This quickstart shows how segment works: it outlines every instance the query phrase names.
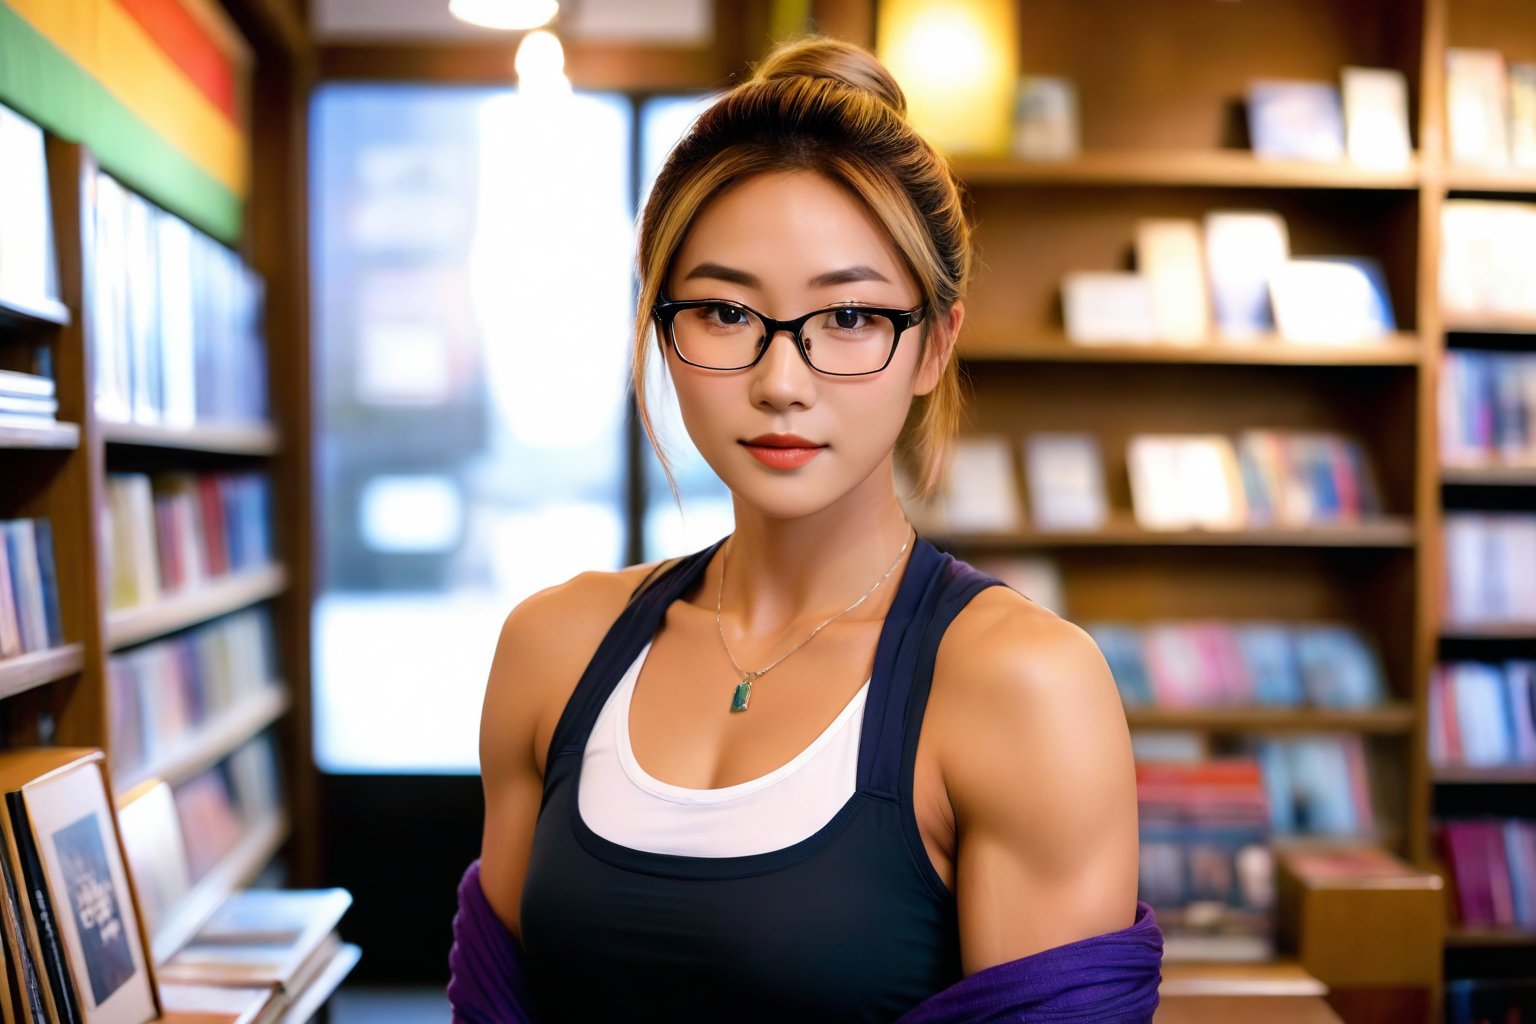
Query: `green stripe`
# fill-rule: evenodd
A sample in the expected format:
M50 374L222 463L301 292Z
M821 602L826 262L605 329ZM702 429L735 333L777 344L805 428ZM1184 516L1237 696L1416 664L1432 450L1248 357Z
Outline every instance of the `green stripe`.
M0 100L59 136L80 141L91 150L99 165L127 185L221 240L233 244L239 240L243 218L242 200L161 136L154 132L97 81L0 0Z

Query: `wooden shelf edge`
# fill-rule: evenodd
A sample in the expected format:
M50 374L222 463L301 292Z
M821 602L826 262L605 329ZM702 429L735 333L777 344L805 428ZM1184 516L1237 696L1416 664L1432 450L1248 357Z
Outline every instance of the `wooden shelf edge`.
M65 327L72 321L70 311L61 301L49 298L24 299L16 297L0 296L0 322L25 326L43 325Z
M1419 365L1424 353L1416 334L1397 333L1378 343L1330 346L1291 344L1273 336L1242 343L1214 339L1199 344L1143 343L1085 344L1071 342L1063 336L1036 337L1019 343L962 343L957 351L960 359L973 363L1006 362L1086 363L1095 364L1257 365L1331 367L1406 367Z
M1150 185L1185 187L1217 186L1296 189L1352 189L1412 192L1422 185L1417 159L1403 169L1381 170L1360 167L1346 161L1326 162L1264 160L1248 149L1194 151L1090 151L1072 159L1057 161L1033 161L1010 157L957 157L951 162L957 175L970 186L1005 185L1111 186Z
M1472 192L1512 194L1528 193L1536 195L1536 170L1507 168L1487 168L1464 166L1451 166L1444 169L1444 189L1449 192Z
M1392 704L1388 706L1355 710L1305 707L1299 708L1273 707L1193 708L1134 707L1125 709L1128 723L1132 729L1182 729L1253 732L1278 731L1354 731L1385 735L1406 734L1412 730L1416 717L1413 707L1407 704Z
M287 587L287 576L282 566L268 566L204 584L189 591L179 592L141 607L111 612L108 619L107 643L110 650L115 650L182 629L276 596Z
M1446 622L1441 625L1440 639L1452 641L1499 640L1526 641L1536 639L1536 622L1509 622L1463 623Z
M1479 464L1447 464L1440 467L1441 484L1480 486L1536 486L1536 466L1501 465L1494 463Z
M1456 765L1431 765L1435 784L1455 785L1460 784L1492 784L1525 785L1536 784L1536 764L1510 764L1490 766Z
M35 426L28 426L13 422L0 422L0 449L73 450L79 447L80 428L78 424L61 421L44 421Z
M957 533L939 529L921 531L936 543L959 548L1036 548L1105 546L1361 548L1412 548L1417 543L1413 523L1408 519L1388 518L1371 523L1349 526L1277 529L1151 531L1124 524L1113 524L1101 530L1048 532L1030 531L987 533Z
M278 1024L307 1024L339 987L361 958L361 948L351 943L343 943L336 951L326 965L305 988L295 995L278 1020Z
M152 942L154 962L161 964L190 940L225 899L236 890L250 885L279 851L289 834L289 822L285 812L279 811L245 835L226 857L193 886L191 891L161 927Z
M121 794L129 792L149 779L158 779L173 785L192 777L231 753L277 720L291 708L291 698L281 684L274 684L254 696L250 696L201 725L162 754L114 781L114 789Z
M1515 946L1536 946L1536 930L1513 928L1494 928L1454 925L1446 932L1445 941L1446 947L1463 948L1477 948Z
M1492 314L1457 313L1447 311L1444 320L1444 330L1449 333L1522 334L1536 334L1536 317L1522 317Z
M1170 961L1163 966L1163 979L1159 989L1159 996L1320 996L1326 994L1327 986L1312 975L1297 960L1281 957L1269 961L1245 962Z
M15 695L81 671L84 660L82 643L72 643L0 660L0 699Z
M179 427L132 423L102 422L101 434L108 445L167 448L183 451L217 454L268 456L275 454L280 448L275 427L270 424L207 424Z

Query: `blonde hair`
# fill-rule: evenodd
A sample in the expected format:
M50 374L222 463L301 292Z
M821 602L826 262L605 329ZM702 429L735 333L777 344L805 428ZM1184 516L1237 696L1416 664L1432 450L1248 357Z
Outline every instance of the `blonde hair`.
M883 226L921 288L924 312L919 365L927 358L931 330L964 294L972 271L971 229L958 184L944 159L905 121L906 99L890 72L868 51L843 41L811 36L779 48L756 67L753 75L706 110L669 155L655 182L641 217L638 250L639 289L631 380L641 421L676 496L671 468L659 442L645 400L646 361L655 325L651 313L676 254L697 216L725 189L759 173L810 170L838 183L860 200ZM958 422L961 399L957 365L951 352L935 389L915 400L896 447L914 463L918 493L930 496L938 486Z

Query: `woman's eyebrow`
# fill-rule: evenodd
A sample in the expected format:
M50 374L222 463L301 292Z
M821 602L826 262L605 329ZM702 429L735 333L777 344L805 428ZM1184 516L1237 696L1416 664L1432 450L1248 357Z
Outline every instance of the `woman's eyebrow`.
M866 281L876 281L889 283L889 279L873 268L866 265L858 265L824 273L813 278L807 283L812 288ZM753 275L745 271L712 262L705 262L696 266L685 275L684 280L699 278L710 278L755 288L762 283Z

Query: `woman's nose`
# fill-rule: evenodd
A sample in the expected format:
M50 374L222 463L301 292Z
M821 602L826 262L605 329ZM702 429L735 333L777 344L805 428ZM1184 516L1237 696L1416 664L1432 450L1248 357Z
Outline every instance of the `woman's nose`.
M772 334L766 341L767 350L755 368L754 399L777 408L785 408L797 404L804 406L809 404L813 397L816 374L803 358L791 332L784 328Z

